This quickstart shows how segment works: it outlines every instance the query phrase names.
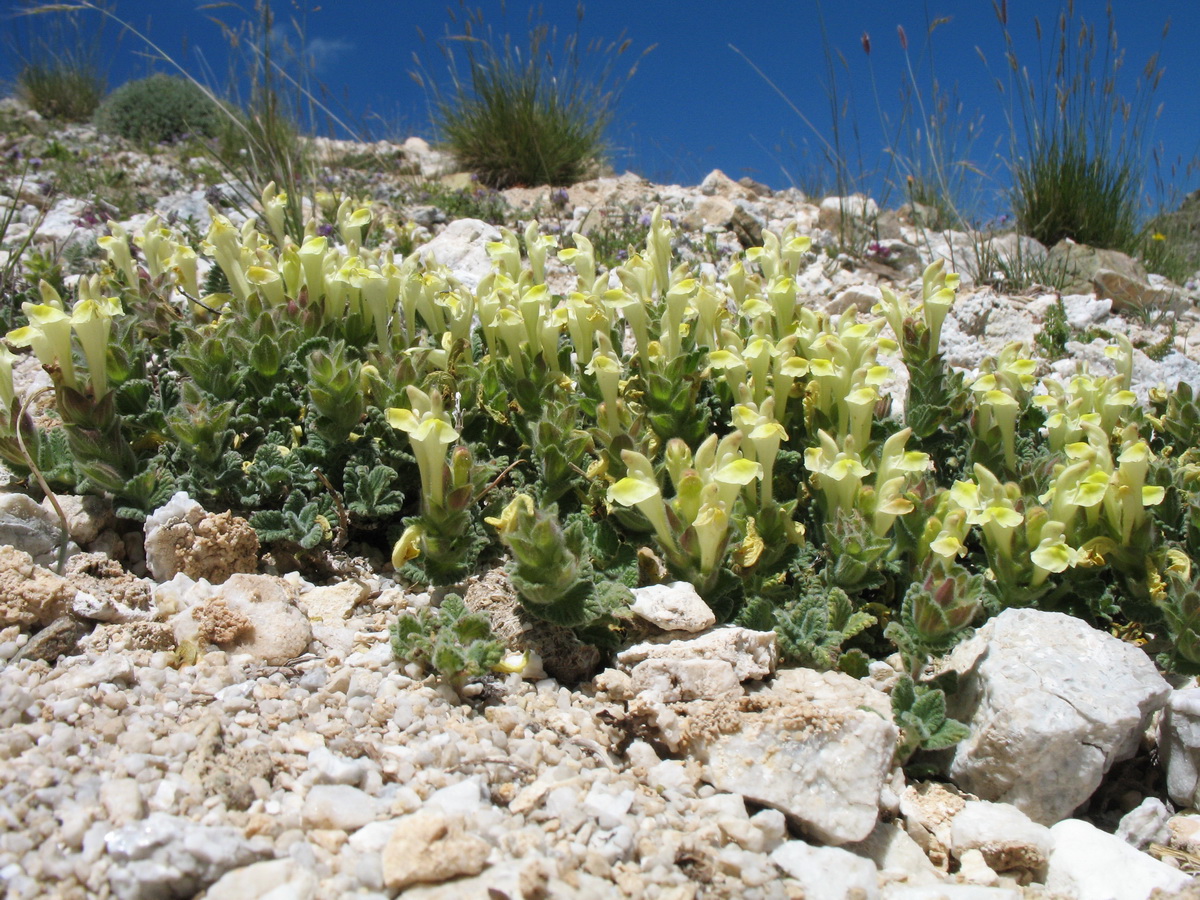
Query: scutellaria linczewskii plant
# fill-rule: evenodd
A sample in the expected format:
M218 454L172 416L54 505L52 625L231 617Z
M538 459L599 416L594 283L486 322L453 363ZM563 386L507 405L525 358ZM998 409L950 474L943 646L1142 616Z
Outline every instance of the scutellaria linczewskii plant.
M522 670L527 662L520 654L506 654L505 646L493 635L489 621L484 615L471 612L458 594L448 594L437 609L423 608L412 614L404 614L390 627L392 651L398 660L435 671L459 694L470 678L495 673L507 673Z
M604 645L616 641L640 555L654 554L672 577L690 580L722 620L778 628L787 656L852 671L899 648L915 685L913 706L936 711L938 685L920 683L925 661L1004 607L1037 605L1136 630L1169 668L1200 670L1200 604L1191 562L1200 550L1200 465L1195 457L1197 403L1185 386L1141 409L1131 391L1132 347L1122 338L1110 349L1115 371L1042 379L1022 348L1008 347L970 379L947 368L938 344L958 281L938 263L925 270L918 299L887 290L874 316L830 316L807 306L796 285L810 258L810 241L790 227L734 261L723 277L674 262L672 226L656 210L643 246L605 273L582 234L562 248L534 222L488 246L494 269L472 290L431 259L399 256L370 236L393 226L346 199L292 233L274 185L262 193L260 214L238 227L219 213L197 246L156 219L132 237L114 224L101 244L108 261L99 275L81 281L72 307L47 286L8 342L32 350L53 378L60 428L38 429L21 413L10 384L11 354L0 357L0 452L22 474L32 457L56 487L112 494L123 516L142 517L172 490L185 489L207 506L245 512L262 536L305 565L327 565L350 539L390 545L397 570L416 581L450 586L502 550L525 610ZM902 422L891 418L888 385L899 354L911 379ZM559 295L546 282L552 265L574 271L575 289ZM935 715L923 724L916 747L947 738Z

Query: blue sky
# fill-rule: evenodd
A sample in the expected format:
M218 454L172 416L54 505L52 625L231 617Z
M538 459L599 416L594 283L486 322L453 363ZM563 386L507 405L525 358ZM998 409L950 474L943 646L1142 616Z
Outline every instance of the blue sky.
M583 40L615 41L623 31L632 44L615 71L623 73L645 47L656 44L622 92L610 136L617 170L630 169L657 181L696 182L717 167L735 178L748 175L775 187L811 185L824 163L823 141L833 142L826 48L833 52L838 94L847 111L841 119L842 151L852 175L862 173L877 196L888 194L887 183L902 183L905 166L890 163L884 148L893 147L899 158L915 156L911 138L920 117L909 117L908 139L898 126L902 116L901 85L910 66L927 109L932 96L931 67L941 89L960 102L947 121L958 123L959 149L950 156L969 160L984 176L967 179L986 201L1007 182L1007 101L995 88L995 77L1007 78L1003 34L989 0L791 0L761 0L753 4L707 0L592 0L578 28ZM288 18L304 12L304 38L318 78L333 96L332 106L350 122L368 122L378 137L417 133L432 138L426 93L411 78L415 54L433 78L444 78L447 68L436 47L450 22L445 3L402 0L275 0L279 31L299 43ZM1152 102L1162 107L1149 144L1161 146L1164 177L1180 196L1200 181L1168 164L1193 159L1200 150L1200 72L1194 57L1200 42L1200 4L1192 0L1115 0L1116 29L1126 57L1119 86L1129 96L1147 58L1158 49L1165 73ZM246 18L237 8L192 0L110 0L116 13L147 33L195 74L208 70L218 86L227 80L226 46L212 16L233 24ZM1019 61L1037 71L1040 64L1033 16L1041 15L1043 64L1048 57L1058 4L1036 0L1008 0L1007 17ZM131 34L114 43L120 29L111 23L104 30L110 87L148 72L145 47ZM499 3L484 3L485 21L498 32L525 38L530 4L510 0L503 12ZM543 6L543 20L567 33L576 28L576 3L550 1ZM1075 15L1094 23L1101 43L1105 32L1104 2L1076 0ZM4 29L19 36L22 24L8 19ZM974 124L979 134L969 146L964 136ZM902 50L898 26L906 32L908 55ZM862 48L863 32L870 36L870 56ZM1161 33L1168 17L1173 26L1164 40Z

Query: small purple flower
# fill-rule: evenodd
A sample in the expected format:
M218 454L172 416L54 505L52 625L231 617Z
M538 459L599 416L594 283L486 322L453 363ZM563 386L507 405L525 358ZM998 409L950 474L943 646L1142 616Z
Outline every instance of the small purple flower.
M620 261L625 261L628 256L628 249L621 249L616 252L616 259Z
M29 159L29 166L35 171L39 169L43 164L43 160L38 157L34 157Z
M333 234L334 228L333 223L323 223L316 228L318 236L327 237Z
M550 201L552 205L557 208L565 208L569 201L569 192L564 188L559 188L552 191L549 196Z
M638 220L638 224L642 227L649 227L651 223L651 215L647 213L643 213Z
M885 260L891 256L892 252L891 248L876 242L871 242L867 248L868 253Z

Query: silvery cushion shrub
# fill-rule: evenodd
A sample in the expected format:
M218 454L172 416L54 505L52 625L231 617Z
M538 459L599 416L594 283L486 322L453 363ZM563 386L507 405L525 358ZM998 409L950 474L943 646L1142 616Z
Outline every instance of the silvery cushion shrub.
M217 134L224 114L217 104L197 85L189 81L159 73L144 79L128 82L110 94L96 111L94 121L99 130L139 142L149 143L177 139L187 134L211 137Z

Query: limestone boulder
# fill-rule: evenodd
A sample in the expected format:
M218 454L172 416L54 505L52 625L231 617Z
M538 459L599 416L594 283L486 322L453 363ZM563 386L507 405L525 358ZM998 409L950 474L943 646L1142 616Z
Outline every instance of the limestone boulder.
M819 227L835 232L847 227L861 227L875 220L879 215L879 207L873 199L860 194L845 197L828 197L822 200L819 207L818 221Z
M719 789L782 811L807 834L824 843L836 845L866 839L878 820L884 786L891 769L898 732L891 720L889 700L883 694L843 674L793 669L782 672L770 686L757 686L736 711L731 707L721 712L711 710L708 719L693 718L685 725L692 754L704 764L704 778Z
M0 545L7 545L29 554L35 563L49 568L57 565L64 538L61 524L56 514L40 505L25 493L0 493ZM66 557L79 553L79 546L67 535Z
M1050 825L1065 818L1089 798L1112 765L1133 755L1153 713L1165 704L1171 689L1143 650L1097 630L1072 616L1029 609L1008 609L954 650L948 664L959 673L959 690L948 699L947 714L967 724L971 735L954 749L946 770L954 784L982 799L1011 803L1039 824Z

